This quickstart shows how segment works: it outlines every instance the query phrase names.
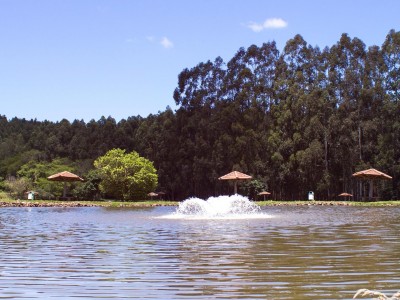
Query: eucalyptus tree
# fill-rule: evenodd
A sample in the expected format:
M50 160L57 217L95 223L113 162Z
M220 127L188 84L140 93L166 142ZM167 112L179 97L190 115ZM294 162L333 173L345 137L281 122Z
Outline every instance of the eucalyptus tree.
M377 155L379 155L379 148L377 148L379 136L384 130L382 116L384 106L386 97L386 93L384 89L384 74L385 66L382 54L382 52L378 46L371 46L366 53L365 60L365 70L362 79L362 88L359 100L359 105L361 126L359 138L361 145L362 162L369 162L377 167L383 167L378 165L377 164Z
M400 121L399 117L400 113L400 32L396 32L392 29L387 36L385 41L382 46L383 72L383 89L385 92L385 98L381 116L382 129L378 137L379 141L378 163L384 169L388 170L393 175L393 190L388 197L392 197L396 199L400 198Z
M88 130L86 124L83 120L75 120L70 124L71 130L71 136L69 142L66 146L68 150L68 156L73 160L80 160L85 159L92 158L90 149L92 145L89 145L87 138L87 134Z
M220 113L222 126L217 126L224 129L217 144L223 149L231 144L231 151L225 155L225 166L231 170L234 166L243 171L251 173L264 181L268 181L270 177L269 154L268 138L272 122L270 115L271 108L275 100L274 88L275 76L275 69L279 54L275 42L264 44L260 47L252 45L246 49L241 48L227 64L227 70L224 82L224 104Z
M365 62L366 52L364 43L357 38L351 39L347 34L343 34L338 43L331 47L329 58L329 81L328 90L335 103L335 118L331 122L336 125L332 127L332 149L331 153L334 155L331 160L334 169L338 169L335 175L339 177L342 190L350 190L351 186L351 175L357 165L363 165L362 141L362 131L363 121L361 96L363 92L363 81L365 69Z
M223 145L222 149L228 147L231 149L229 155L225 159L225 168L231 169L234 163L242 171L249 172L252 161L259 160L258 155L258 143L257 128L259 123L261 125L263 112L258 105L257 99L258 95L257 87L259 84L257 79L256 70L259 64L260 52L258 46L252 45L246 50L242 47L227 64L227 70L224 82L224 101L229 104L223 108L223 112L224 118L220 120L225 122L218 127L225 131L221 133L223 138L220 142L229 141L229 144ZM227 133L230 137L230 139L225 138Z
M319 48L310 47L300 35L296 36L287 42L277 66L276 96L278 100L278 104L273 111L274 127L274 133L271 137L271 143L275 149L272 158L275 163L277 175L280 181L278 185L286 187L285 192L292 198L305 197L307 190L315 188L323 178L324 171L324 146L326 110L326 96L323 92L322 81L324 79L321 59L322 55Z
M185 180L180 175L180 162L178 138L176 132L176 116L170 108L165 109L167 110L156 115L150 115L141 121L137 129L133 133L133 139L136 145L135 149L140 155L144 156L153 161L155 168L158 170L159 182L158 190L166 193L167 199L173 199L185 189Z
M176 130L179 158L178 163L181 169L180 176L186 180L186 191L183 193L188 196L190 192L200 196L206 195L212 193L215 184L211 158L218 128L214 127L213 117L216 111L216 107L221 99L222 84L225 73L223 60L219 57L213 62L209 61L205 63L201 63L190 69L185 69L179 74L178 81L178 87L175 89L174 96L175 101L180 107L176 113Z
M136 133L138 129L141 125L145 118L138 116L131 116L126 119L122 119L117 125L116 132L117 140L115 146L119 148L129 150L127 151L137 150L141 141L136 139Z

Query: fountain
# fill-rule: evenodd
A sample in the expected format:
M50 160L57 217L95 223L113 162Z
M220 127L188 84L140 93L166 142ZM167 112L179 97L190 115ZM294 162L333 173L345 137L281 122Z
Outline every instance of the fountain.
M237 194L230 196L225 196L211 197L206 200L198 198L189 198L182 202L174 213L167 217L177 219L181 218L190 219L238 219L261 218L265 218L269 216L261 212L261 207L251 201L246 197Z

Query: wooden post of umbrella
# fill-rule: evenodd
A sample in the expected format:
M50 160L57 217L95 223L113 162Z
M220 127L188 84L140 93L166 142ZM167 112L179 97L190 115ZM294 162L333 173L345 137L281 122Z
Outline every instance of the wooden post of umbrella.
M237 181L240 180L247 180L252 179L252 176L236 171L234 171L218 178L220 180L232 180L234 183L234 194L237 194Z

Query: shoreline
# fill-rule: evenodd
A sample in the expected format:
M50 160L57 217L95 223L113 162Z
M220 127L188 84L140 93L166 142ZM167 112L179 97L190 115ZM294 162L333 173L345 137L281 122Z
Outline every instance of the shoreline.
M17 200L13 201L0 201L0 208L11 207L57 207L62 208L85 207L94 207L117 208L141 208L163 206L178 206L178 203L170 203L172 204L164 203L159 203L137 202L102 202L82 201L46 201L39 200L34 201L30 200L29 201L21 200Z
M182 202L176 201L141 201L133 202L111 201L81 201L37 200L4 200L0 200L0 208L7 207L58 207L62 208L83 207L94 207L117 208L148 208L162 206L177 206ZM387 207L400 206L400 201L386 201L366 202L344 201L321 201L317 200L291 201L274 201L271 200L267 201L255 201L255 203L262 207L265 206L362 206Z

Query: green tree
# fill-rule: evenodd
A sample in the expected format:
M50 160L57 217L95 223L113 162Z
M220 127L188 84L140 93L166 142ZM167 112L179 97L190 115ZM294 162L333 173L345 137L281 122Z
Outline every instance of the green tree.
M125 153L125 150L119 149L112 149L102 156L95 160L94 165L97 168L102 180L100 184L100 190L108 196L119 198L124 200L145 198L146 194L154 190L158 183L158 179L157 172L152 162L145 158L140 156L137 152L133 151L129 153Z
M58 195L61 195L63 191L63 183L49 180L46 178L50 175L64 171L74 172L75 170L73 167L71 162L67 159L62 159L58 158L50 162L42 161L32 160L23 165L17 173L19 178L24 178L32 183L31 188L32 188L39 192L39 198L53 198ZM72 191L74 186L74 182L69 184L71 186L70 191Z
M80 184L74 189L73 194L73 195L79 199L88 200L99 200L100 198L100 190L99 186L101 181L101 178L98 170L94 169L95 170L90 170L85 177L85 182L84 182Z
M10 178L5 181L5 185L6 189L14 199L23 199L24 195L24 194L28 189L32 187L32 183L29 179L25 178Z

